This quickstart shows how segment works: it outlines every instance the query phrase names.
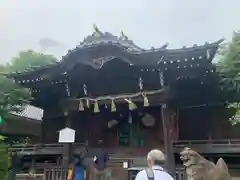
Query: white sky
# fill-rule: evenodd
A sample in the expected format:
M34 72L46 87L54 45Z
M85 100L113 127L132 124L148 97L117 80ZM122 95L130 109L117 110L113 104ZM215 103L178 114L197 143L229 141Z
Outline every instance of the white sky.
M30 48L36 50L41 50L38 43L40 39L45 37L53 39L61 43L63 45L53 48L47 50L58 57L66 53L67 49L75 47L86 36L92 33L94 23L103 31L107 31L115 35L120 35L121 30L138 45L144 48L149 48L152 46L158 47L168 41L171 48L179 48L185 45L202 44L206 41L216 41L223 37L230 38L233 30L240 30L240 0L129 0L38 0L0 0L0 63L5 62L22 50Z

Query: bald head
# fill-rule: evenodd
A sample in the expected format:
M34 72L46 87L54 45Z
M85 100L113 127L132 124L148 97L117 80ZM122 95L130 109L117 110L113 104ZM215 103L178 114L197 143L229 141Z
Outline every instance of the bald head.
M153 150L152 150L148 153L147 158L148 162L152 164L153 165L157 165L162 166L164 164L165 160L165 156L162 151L158 150L159 149L155 149Z

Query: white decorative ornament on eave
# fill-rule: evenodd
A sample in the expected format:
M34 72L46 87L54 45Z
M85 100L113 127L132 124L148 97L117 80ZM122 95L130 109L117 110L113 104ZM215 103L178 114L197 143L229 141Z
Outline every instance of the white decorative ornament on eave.
M209 48L206 52L206 56L208 60L211 58L210 52Z
M148 114L147 114L143 116L142 119L143 125L147 127L151 127L155 125L155 121L156 121L154 117L152 115Z

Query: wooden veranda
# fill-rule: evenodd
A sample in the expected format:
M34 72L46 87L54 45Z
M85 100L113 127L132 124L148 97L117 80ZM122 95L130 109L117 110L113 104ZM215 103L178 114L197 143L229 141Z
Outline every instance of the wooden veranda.
M218 140L182 140L174 141L173 143L174 147L174 151L175 153L179 153L185 146L190 147L201 153L236 153L240 152L240 139L222 139ZM64 144L58 143L54 143L52 144L30 144L18 145L14 145L10 147L10 150L15 151L21 152L21 154L26 155L47 154L59 154L59 155L63 154L64 148ZM106 148L107 151L111 154L119 154L119 152L123 152L120 154L128 154L129 148ZM73 146L76 152L78 152L82 151L84 147L84 143L74 143ZM89 148L89 151L88 155L91 156L91 152L93 152L95 148ZM147 150L142 149L142 152L141 154L145 152L147 152Z
M108 171L110 175L113 180L120 180L125 179L134 180L134 175L130 177L128 174L128 169L132 167L134 167L134 163L138 161L142 161L142 159L138 158L130 158L132 159L126 158L128 159L122 158L112 158L109 163L108 166ZM27 180L25 179L32 180L66 180L67 178L67 169L62 167L59 165L57 166L47 166L45 167L43 172L42 173L38 173L31 175L27 173L18 174L18 180ZM184 168L180 167L176 167L176 180L186 180L185 175ZM89 165L88 166L85 174L86 178L86 180L91 180L92 178L92 168L90 164L91 159L89 157L87 160ZM129 165L129 168L125 169L122 167L122 163L127 161Z

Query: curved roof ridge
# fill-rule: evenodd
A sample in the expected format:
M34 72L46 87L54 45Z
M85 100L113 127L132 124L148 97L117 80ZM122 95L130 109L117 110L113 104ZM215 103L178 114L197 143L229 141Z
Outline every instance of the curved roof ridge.
M199 45L195 44L191 46L186 47L186 46L181 47L183 48L178 48L166 49L166 52L177 52L186 51L184 52L189 51L191 51L204 48L217 46L225 40L222 38L217 41L211 42L212 43L207 42L204 44Z

